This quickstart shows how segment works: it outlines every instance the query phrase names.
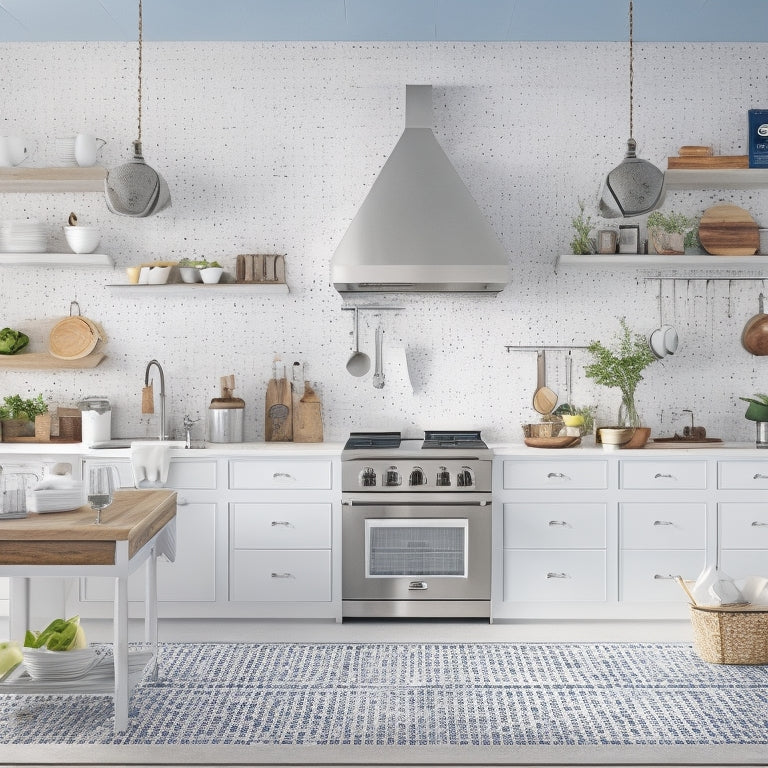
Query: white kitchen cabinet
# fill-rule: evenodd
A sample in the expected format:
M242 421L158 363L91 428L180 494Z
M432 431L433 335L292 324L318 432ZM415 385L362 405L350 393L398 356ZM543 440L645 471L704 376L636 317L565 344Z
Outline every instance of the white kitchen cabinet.
M586 489L607 489L607 462L603 460L549 460L545 461L519 459L503 461L503 489L573 490Z
M232 577L230 598L235 601L278 603L315 602L327 602L331 600L331 550L260 550L234 549L231 566Z
M158 614L161 618L205 614L207 607L216 601L217 484L218 462L214 459L195 459L173 458L170 466L166 486L177 490L176 557L174 563L159 558L157 566ZM68 605L68 611L87 617L109 615L114 591L112 580L100 578L81 579L77 589L71 596L72 603ZM129 577L128 589L131 615L143 615L145 573L141 569ZM103 459L87 458L83 465L84 478L90 465L109 464L116 466L123 487L134 487L134 482L130 459Z
M621 554L620 575L620 599L624 602L649 603L653 604L666 603L685 606L685 598L681 588L674 578L679 575L688 580L694 580L705 566L705 556L704 549L688 549L682 550L668 549L646 550L631 550L623 549Z
M233 459L229 464L230 488L237 490L276 490L283 491L312 489L313 490L329 490L332 486L332 462L328 460L309 460L305 461L261 459Z
M606 505L598 503L504 503L503 508L504 522L503 545L505 549L578 549L582 548L601 549L606 548Z
M620 476L620 487L624 489L634 489L646 491L659 491L664 492L684 490L704 490L707 486L707 465L705 461L691 460L621 460L619 464Z
M705 547L706 513L706 504L698 503L631 502L619 504L621 549L649 549L653 550L676 549L699 549L703 551Z

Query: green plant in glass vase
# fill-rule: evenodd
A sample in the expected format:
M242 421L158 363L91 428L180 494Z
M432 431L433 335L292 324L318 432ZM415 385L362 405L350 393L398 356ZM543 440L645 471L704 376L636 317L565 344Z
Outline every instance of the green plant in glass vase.
M585 366L585 375L603 386L619 388L622 400L619 412L619 426L637 428L641 426L641 420L637 412L635 401L635 392L638 384L642 379L642 371L656 359L649 347L647 341L643 335L631 331L624 317L619 319L622 331L613 347L607 347L599 341L592 341L587 349L593 357L593 362Z

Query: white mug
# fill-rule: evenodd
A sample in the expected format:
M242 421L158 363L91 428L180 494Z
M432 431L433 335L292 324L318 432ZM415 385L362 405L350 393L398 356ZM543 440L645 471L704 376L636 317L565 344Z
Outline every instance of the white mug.
M12 134L0 135L0 166L5 167L12 167L18 165L30 156L27 150L26 141L23 136Z
M75 138L74 150L76 163L82 167L89 167L95 165L98 153L107 142L88 133L78 133Z

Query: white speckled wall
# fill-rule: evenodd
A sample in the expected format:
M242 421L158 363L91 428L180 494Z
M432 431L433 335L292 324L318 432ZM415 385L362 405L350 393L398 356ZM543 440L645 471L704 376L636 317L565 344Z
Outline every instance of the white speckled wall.
M106 361L91 371L0 372L0 394L41 392L48 400L69 404L86 395L106 395L114 402L114 434L153 434L154 418L139 414L145 364L156 357L165 368L171 424L178 429L182 415L203 416L223 374L236 374L239 395L246 399L246 440L263 440L263 399L273 357L303 361L324 402L326 439L343 440L349 431L365 427L403 429L476 427L491 441L520 439L519 424L537 417L530 403L535 384L535 353L506 351L505 345L580 345L614 336L619 315L644 334L658 324L658 283L628 273L554 273L555 255L569 251L571 220L583 198L599 223L594 207L602 177L622 159L628 132L628 76L625 44L176 43L145 45L144 156L170 183L174 206L152 219L127 219L110 214L101 194L0 194L0 219L41 218L51 227L50 250L65 250L61 228L71 210L104 230L100 250L114 256L116 269L0 267L0 324L32 330L34 350L45 348L45 324L68 313L70 300L77 299L86 315L102 322L109 336ZM375 324L385 326L387 385L382 391L344 371L351 348L352 313L329 283L329 259L403 127L405 85L408 81L434 84L435 132L511 256L513 282L498 296L419 295L360 298L359 303L383 303L403 310L362 314L361 345L372 355ZM691 408L711 435L733 440L755 439L737 396L767 389L766 359L749 356L739 344L743 324L756 310L762 281L666 281L661 285L663 317L680 330L680 352L649 368L638 390L638 409L657 434L672 434L686 423L682 409ZM31 165L52 163L55 136L87 129L108 140L101 159L107 167L126 161L136 130L136 45L106 44L8 44L0 46L0 131L22 131L37 145ZM635 46L635 133L641 155L663 168L681 144L711 143L720 154L746 154L746 110L767 105L766 45L660 44ZM135 297L110 290L109 284L125 281L124 267L147 260L206 255L233 271L236 254L247 252L285 252L290 296ZM768 221L764 191L671 192L665 207L696 214L722 199L743 206L763 225ZM586 353L575 351L572 400L614 414L619 394L593 385L582 373ZM548 357L548 381L564 397L565 354ZM401 349L406 350L414 389L404 381Z

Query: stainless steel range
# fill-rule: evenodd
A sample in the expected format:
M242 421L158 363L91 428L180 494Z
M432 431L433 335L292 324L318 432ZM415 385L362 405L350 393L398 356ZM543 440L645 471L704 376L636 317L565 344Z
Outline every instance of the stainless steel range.
M489 617L491 572L491 452L476 431L426 431L424 439L403 439L399 432L352 433L342 452L342 614L347 617Z

